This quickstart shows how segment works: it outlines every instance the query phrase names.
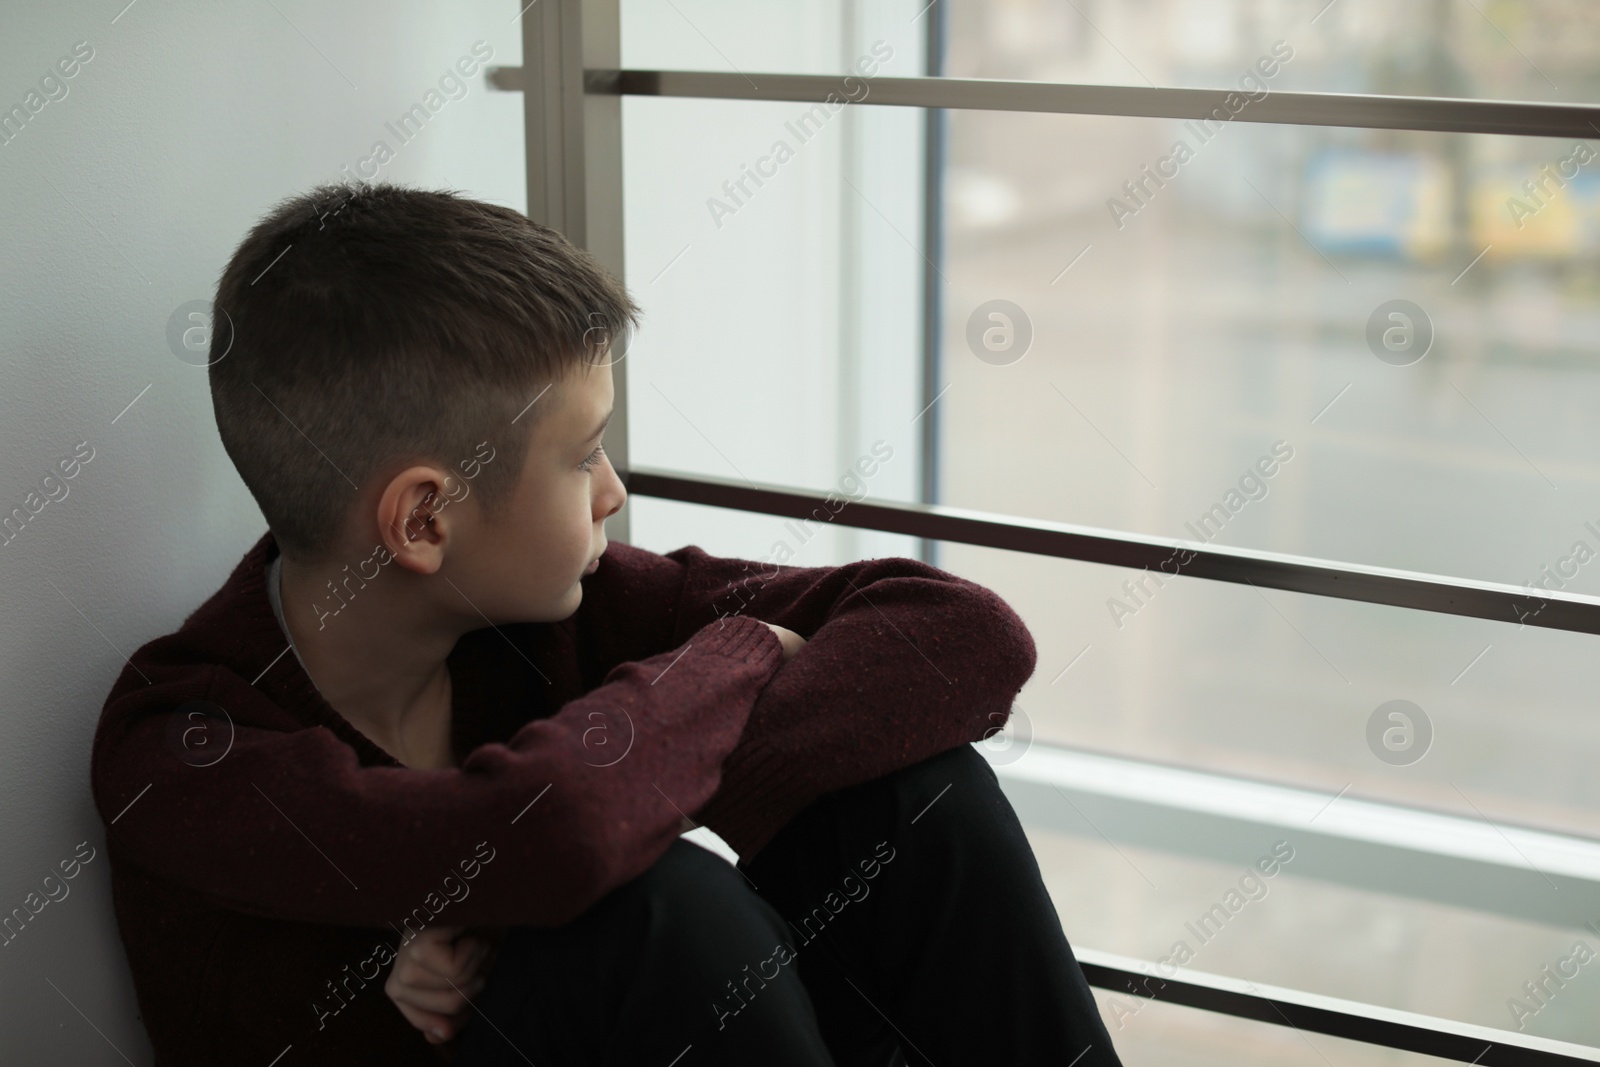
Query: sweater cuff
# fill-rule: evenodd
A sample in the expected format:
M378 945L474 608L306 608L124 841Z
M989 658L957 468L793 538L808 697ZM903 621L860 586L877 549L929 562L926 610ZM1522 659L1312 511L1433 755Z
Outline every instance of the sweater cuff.
M783 654L782 643L774 632L762 622L747 616L726 616L706 625L689 639L687 644L702 651L718 654L756 666L769 666L773 660L781 661Z

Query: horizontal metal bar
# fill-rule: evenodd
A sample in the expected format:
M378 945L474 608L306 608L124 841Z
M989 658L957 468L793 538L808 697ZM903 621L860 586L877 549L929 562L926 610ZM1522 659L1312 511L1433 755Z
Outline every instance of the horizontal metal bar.
M1600 598L1357 564L1342 564L1312 558L981 512L944 506L893 502L851 502L832 493L824 497L804 490L701 476L687 477L660 469L635 467L621 474L629 492L703 505L777 515L1128 568L1152 570L1157 577L1187 576L1321 596L1600 635Z
M1240 107L1243 94L1231 89L1168 88L932 77L911 78L689 71L591 69L585 73L586 92L601 94L811 102L848 101L873 105L1201 120L1219 114L1243 122L1548 137L1600 138L1600 105L1361 94L1271 91ZM490 83L508 91L521 88L520 68L501 68L490 70ZM1225 107L1229 95L1235 98L1234 112Z
M1090 984L1110 991L1302 1030L1487 1067L1549 1067L1553 1065L1584 1065L1600 1062L1600 1049L1427 1016L1177 968L1172 977L1164 977L1153 963L1075 947L1075 953Z

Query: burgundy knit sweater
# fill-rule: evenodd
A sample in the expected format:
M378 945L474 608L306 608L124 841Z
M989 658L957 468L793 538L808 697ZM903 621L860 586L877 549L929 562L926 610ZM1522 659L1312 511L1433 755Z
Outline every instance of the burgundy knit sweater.
M487 627L463 636L451 654L454 769L407 769L348 723L320 696L289 647L269 602L263 574L278 548L268 532L178 631L141 646L113 686L97 727L91 764L92 794L106 829L117 920L158 1067L244 1063L282 1067L436 1064L449 1057L408 1023L382 990L396 947L426 923L471 927L563 924L651 866L678 837L683 813L713 829L749 859L796 813L824 793L875 778L986 735L1006 722L1014 696L1035 668L1036 646L1019 617L992 591L917 561L891 557L835 567L784 567L711 556L692 544L664 556L613 541L568 620ZM757 619L793 629L810 643L786 664L777 637Z

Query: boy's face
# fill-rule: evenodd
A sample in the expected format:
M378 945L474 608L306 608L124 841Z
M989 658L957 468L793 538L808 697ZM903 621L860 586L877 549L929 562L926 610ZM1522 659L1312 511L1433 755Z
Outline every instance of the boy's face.
M490 517L478 512L468 550L455 560L463 588L471 588L474 605L493 622L558 621L573 614L583 598L580 581L607 547L603 521L620 509L628 495L600 445L613 405L613 373L608 365L573 372L555 382L536 404L547 407L533 429L522 476L504 510Z

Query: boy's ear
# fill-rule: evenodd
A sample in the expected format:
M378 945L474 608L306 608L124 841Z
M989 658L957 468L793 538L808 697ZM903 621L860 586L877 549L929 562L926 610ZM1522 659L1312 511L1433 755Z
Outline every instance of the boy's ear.
M444 513L449 500L445 493L446 481L452 476L439 468L417 464L399 472L385 486L379 498L376 517L383 541L394 560L409 569L422 574L433 574L442 563L445 546L450 536L454 515Z

